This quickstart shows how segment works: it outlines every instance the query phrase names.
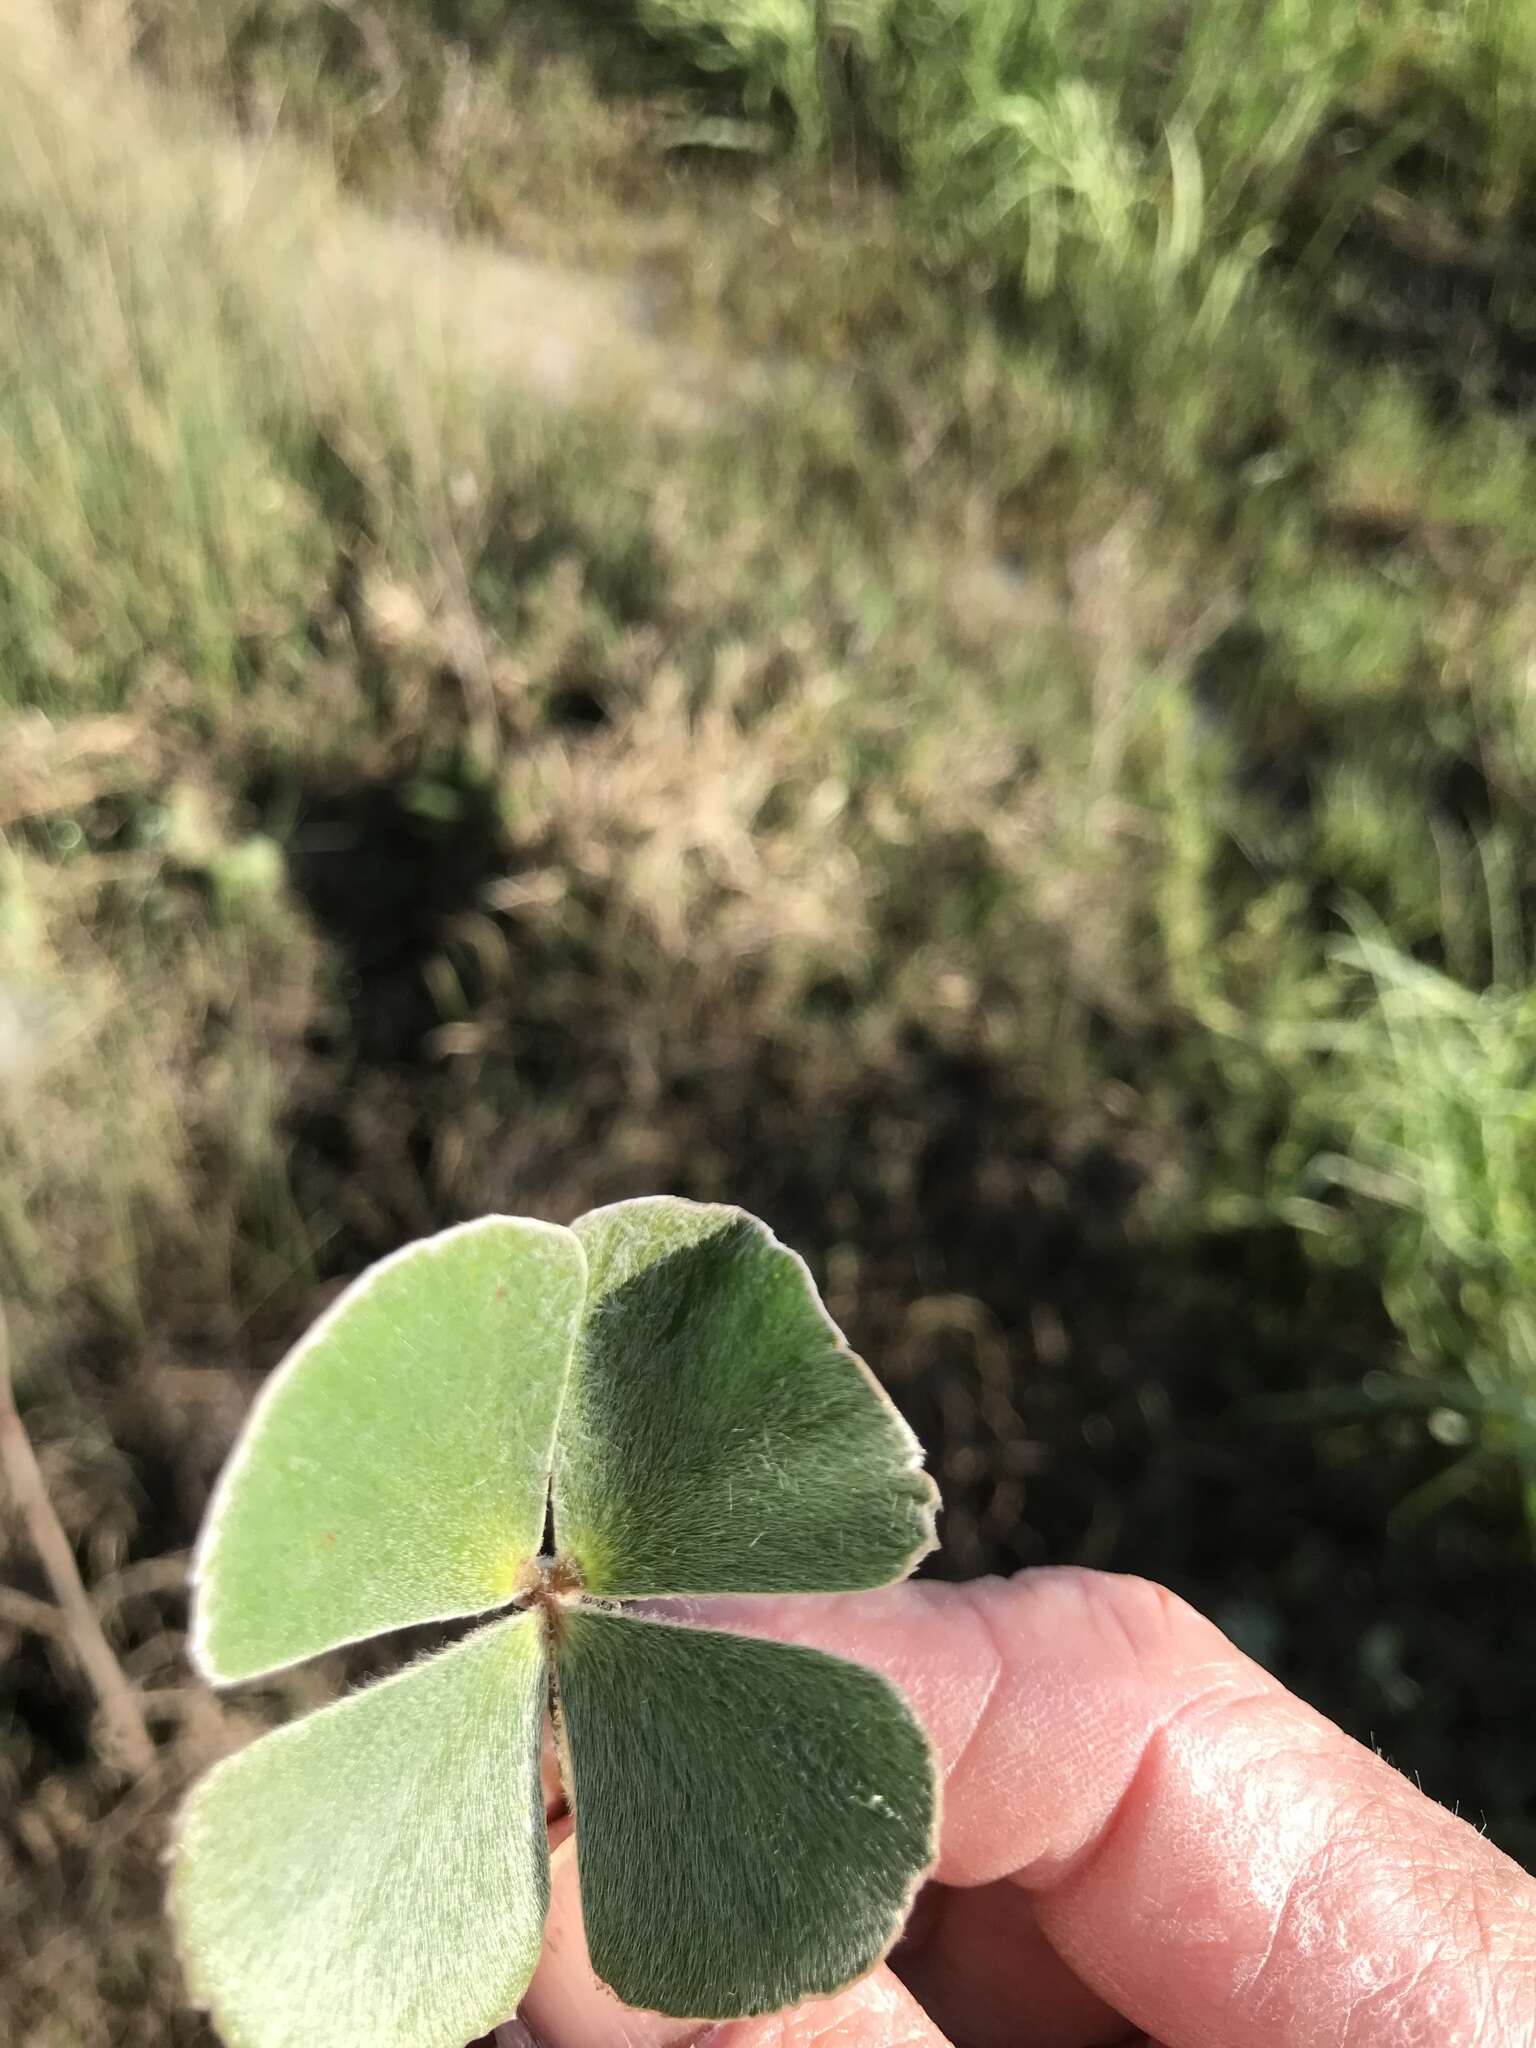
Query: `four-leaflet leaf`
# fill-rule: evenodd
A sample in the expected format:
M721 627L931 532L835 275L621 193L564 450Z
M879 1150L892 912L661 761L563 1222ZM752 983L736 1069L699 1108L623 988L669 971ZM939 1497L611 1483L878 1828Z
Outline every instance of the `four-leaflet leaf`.
M656 1197L593 1212L570 1229L491 1216L406 1248L350 1287L278 1369L255 1407L211 1502L194 1569L193 1654L217 1684L251 1679L339 1645L408 1625L502 1613L442 1653L259 1740L210 1772L190 1797L179 1831L171 1900L191 1983L233 2048L456 2048L514 2011L537 1960L549 1885L538 1753L551 1697L573 1811L584 1920L594 1968L625 2002L698 2019L760 2013L836 1989L872 1966L894 1939L933 1853L937 1795L929 1746L899 1694L880 1676L820 1652L623 1611L631 1597L852 1590L900 1579L932 1545L936 1496L914 1437L825 1313L803 1262L744 1212ZM552 1494L557 1556L537 1558Z

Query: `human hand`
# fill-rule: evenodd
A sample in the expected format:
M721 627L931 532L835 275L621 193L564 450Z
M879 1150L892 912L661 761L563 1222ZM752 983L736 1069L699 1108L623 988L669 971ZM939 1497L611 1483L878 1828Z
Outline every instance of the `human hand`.
M1536 2048L1536 1880L1282 1687L1180 1600L1143 1580L1053 1569L961 1586L915 1583L867 1595L689 1604L687 1618L817 1645L882 1669L904 1690L932 1737L945 1783L939 1862L890 1961L839 1995L766 2019L703 2026L623 2009L591 1974L582 1937L573 1843L556 1838L548 1935L521 2017L544 2048L756 2048L1109 2048L1149 2037L1164 2048Z

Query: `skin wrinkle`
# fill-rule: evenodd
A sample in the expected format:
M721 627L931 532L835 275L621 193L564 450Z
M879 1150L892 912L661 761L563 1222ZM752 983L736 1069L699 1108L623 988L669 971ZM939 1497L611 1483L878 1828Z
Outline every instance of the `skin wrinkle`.
M1240 1997L1251 2002L1256 2015L1264 2011L1277 1976L1276 1959L1283 1956L1294 1970L1294 1958L1305 1958L1317 1946L1328 1899L1338 1897L1348 1884L1353 1866L1363 1862L1372 1866L1360 1874L1362 1886L1381 1874L1380 1849L1373 1856L1366 1845L1371 1841L1368 1822L1365 1830L1352 1837L1333 1832L1309 1850L1300 1864L1288 1873L1284 1895L1263 1954L1254 1970L1237 1989ZM1404 1970L1392 1964L1385 1984L1361 1987L1361 1998L1372 1998L1395 1987L1400 1997ZM1284 1986L1275 1986L1283 2009ZM1370 1966L1363 1956L1357 1965L1362 1970ZM1344 2017L1346 2033L1351 2023L1347 2010ZM1361 1819L1368 1813L1369 1807L1362 1808Z
M1273 1908L1266 1937L1252 1967L1236 1984L1237 1996L1251 2000L1256 2011L1262 2009L1278 1957L1304 1954L1317 1937L1318 1901L1337 1895L1347 1838L1341 1838L1336 1827L1331 1826L1320 1841L1309 1844L1298 1862L1284 1873L1282 1891ZM1305 1771L1318 1753L1319 1737L1277 1744L1261 1758L1264 1768L1281 1768L1289 1758ZM1368 1827L1363 1838L1370 1839Z
M1426 2024L1419 2037L1442 2044L1444 2048L1469 2048L1485 2038L1481 2023L1489 2002L1476 1986L1469 1987L1482 2012L1467 2015L1470 2030L1454 2034L1446 2030L1454 2017L1448 2013L1442 2018L1435 2009L1440 2004L1432 1982L1427 1997L1425 1988L1441 1967L1446 1936L1435 1939L1436 1954L1407 1960L1402 1970L1360 1996L1346 2013L1340 2048L1382 2037L1381 2023L1388 2018L1396 2022L1416 2004Z
M1269 1933L1262 1952L1250 1973L1239 1988L1239 1995L1247 1995L1264 1982L1269 1974L1278 1945L1284 1934L1294 1908L1301 1879L1300 1872L1293 1872L1287 1880L1278 1910L1272 1918Z
M1081 1936L1098 1930L1104 1911L1094 1891L1112 1887L1121 1898L1160 1889L1172 1868L1175 1889L1160 1896L1161 1915L1134 1907L1140 1940L1181 1927L1168 1977L1190 2008L1190 2048L1222 2048L1230 2038L1334 2048L1343 2040L1405 2048L1531 2048L1536 2032L1531 2015L1492 2036L1479 2028L1478 2011L1491 1995L1495 1969L1507 1970L1508 1941L1481 1948L1456 1929L1479 1877L1452 1855L1450 1883L1425 1889L1422 1855L1399 1846L1425 1837L1429 1853L1449 1829L1464 1847L1462 1825L1416 1796L1388 1767L1278 1692L1265 1690L1246 1700L1227 1700L1201 1731L1202 1717L1170 1723L1148 1751L1135 1804L1122 1808L1120 1832L1080 1874L1077 1887L1041 1898L1042 1924L1078 1968L1115 1977L1111 1945ZM1264 1900L1266 1855L1288 1862L1268 1914L1261 1967L1234 1976L1231 1957L1254 1939L1250 1918ZM1401 2018L1386 2035L1369 2020L1394 1998ZM1431 1943L1454 1943L1460 1969L1424 1956ZM1137 2018L1169 2026L1161 2004L1137 2010ZM1118 2002L1135 2010L1135 1992L1122 1988ZM1223 1820L1233 1833L1226 1850L1219 1841Z
M1470 1903L1469 1911L1474 1930L1473 1939L1484 1952L1493 1954L1495 1938L1491 1920L1480 1897L1474 1896ZM1491 2027L1497 1995L1491 1980L1484 1988L1479 2011L1474 2017L1479 2028Z
M1085 1604L1086 1610L1100 1631L1126 1648L1137 1667L1153 1667L1177 1636L1183 1604L1160 1583L1129 1577L1116 1583L1115 1596L1107 1600L1089 1599Z
M1484 2042L1536 2039L1536 1987L1533 1991L1524 2035L1499 2029L1500 1984L1522 1975L1517 1959L1509 1958L1505 1977L1466 1971L1464 1958L1469 1955L1497 1956L1509 1946L1477 1888L1468 1885L1465 1873L1440 1862L1426 1866L1423 1857L1409 1856L1387 1871L1397 1879L1403 1906L1417 1911L1422 1924L1400 1969L1385 1981L1366 1990L1349 2013L1341 2048L1381 2039L1379 2022L1417 2004L1425 2022L1411 2040L1444 2048L1479 2048ZM1368 1834L1363 1831L1356 1860L1368 1866L1372 1861ZM1523 1975L1535 1987L1528 1959Z
M1396 1951L1385 1956L1378 1980L1366 1981L1369 1958L1359 1956L1343 2020L1340 2048L1394 2037L1413 2048L1472 2048L1508 2037L1490 2031L1497 1979L1492 1972L1468 1971L1466 1957L1498 1957L1505 1946L1488 1920L1481 1894L1465 1873L1412 1848L1395 1855L1381 1846L1402 1838L1396 1823L1404 1789L1396 1778L1357 1802L1344 1825L1310 1867L1297 1873L1295 1896L1304 1903L1310 1890L1323 1898L1376 1897L1382 1922L1402 1926ZM1394 2021L1393 2036L1384 2034L1387 2019Z
M1212 1706L1243 1708L1268 1696L1263 1688L1235 1689L1230 1675L1175 1705L1163 1719L1153 1725L1123 1787L1103 1820L1076 1852L1058 1863L1044 1883L1037 1882L1027 1868L1016 1874L1015 1881L1028 1890L1045 1890L1054 1898L1066 1897L1076 1879L1087 1874L1101 1858L1113 1851L1116 1834L1128 1816L1133 1817L1146 1793L1147 1778L1156 1770L1162 1750L1186 1722L1195 1722Z
M953 1756L945 1765L943 1775L946 1788L954 1777L961 1772L994 1705L1007 1669L1006 1651L998 1638L986 1601L974 1600L969 1605L969 1615L982 1632L993 1662L981 1697L977 1704L969 1731Z

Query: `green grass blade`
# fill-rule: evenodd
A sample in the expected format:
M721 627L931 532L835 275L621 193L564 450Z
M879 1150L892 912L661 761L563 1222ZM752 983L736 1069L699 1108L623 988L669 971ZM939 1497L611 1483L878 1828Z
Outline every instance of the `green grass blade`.
M180 1825L170 1899L190 1984L231 2048L458 2048L514 2012L537 1959L548 1898L548 1861L539 1761L547 1678L538 1618L524 1614L254 1743L212 1771L193 1791Z
M412 1245L371 1269L324 1315L269 1381L225 1469L208 1514L195 1568L193 1651L200 1668L218 1682L241 1680L387 1629L484 1611L511 1598L543 1535L552 1442L585 1286L583 1252L570 1232L527 1220L489 1217Z
M921 1468L920 1446L865 1366L851 1353L821 1304L804 1263L741 1210L653 1197L595 1211L574 1226L589 1259L590 1292L556 1453L554 1496L556 1539L592 1591L618 1596L682 1593L836 1590L880 1585L902 1577L932 1545L937 1492Z
M590 1955L597 1974L628 2004L703 2020L767 2012L832 1992L871 1968L895 1939L934 1851L936 1787L928 1741L896 1690L878 1674L811 1649L585 1609L566 1614L555 1656L576 1823L582 1907Z

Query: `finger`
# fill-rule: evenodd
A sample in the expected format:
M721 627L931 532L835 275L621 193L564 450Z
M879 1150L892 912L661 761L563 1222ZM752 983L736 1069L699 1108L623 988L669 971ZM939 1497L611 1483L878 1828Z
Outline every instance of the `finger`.
M813 2002L786 2014L722 2024L669 2018L624 2007L592 1972L582 1928L574 1840L566 1839L551 1858L551 1900L543 1951L519 2015L544 2048L688 2048L707 2041L708 2048L949 2048L943 2036L893 1974L884 1967L832 1998ZM707 1941L708 1929L699 1929L696 1938Z
M938 1877L975 1886L1010 1876L1034 1897L1039 1924L1057 1951L1110 2006L1173 2048L1323 2048L1536 2048L1536 1888L1513 1862L1268 1677L1183 1602L1140 1580L1053 1570L955 1588L920 1584L836 1599L710 1603L707 1619L819 1645L882 1667L910 1696L936 1743L947 1783Z
M1039 1925L1031 1897L1007 1880L966 1891L931 1885L920 1898L911 1929L891 1957L891 1967L957 2048L1114 2048L1140 2034L1083 1983L1050 1944Z

